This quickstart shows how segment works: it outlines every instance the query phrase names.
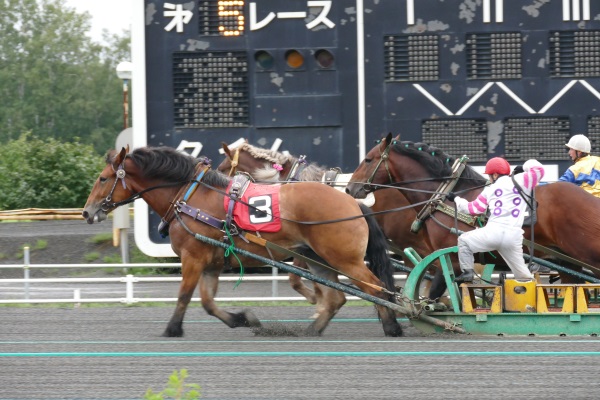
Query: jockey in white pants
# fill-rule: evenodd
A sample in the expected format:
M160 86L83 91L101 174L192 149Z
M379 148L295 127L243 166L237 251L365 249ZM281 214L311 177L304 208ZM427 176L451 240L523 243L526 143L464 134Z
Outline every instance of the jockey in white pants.
M474 253L485 252L497 250L514 274L515 279L529 280L534 278L524 262L522 242L524 232L522 228L527 205L510 176L510 166L507 161L499 156L488 161L485 170L492 184L486 187L474 201L470 202L452 193L447 194L447 198L455 202L459 212L466 213L473 215L485 213L489 206L490 214L486 226L462 234L458 239L458 252L460 267L463 273L454 280L458 283L471 282L474 276L473 266L474 260ZM544 168L537 160L531 159L524 163L522 167L523 173L515 174L514 179L526 196L531 196L532 190L540 181L544 175ZM527 198L528 203L532 201Z

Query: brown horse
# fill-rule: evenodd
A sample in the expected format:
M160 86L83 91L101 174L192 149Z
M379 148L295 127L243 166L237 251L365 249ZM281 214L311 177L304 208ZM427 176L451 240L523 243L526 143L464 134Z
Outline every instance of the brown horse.
M95 183L83 211L83 217L90 223L106 219L108 213L117 206L142 197L157 214L164 218L168 212L173 212L176 218L168 225L172 248L182 261L182 278L177 305L163 336L175 337L182 336L184 315L194 290L198 284L202 304L207 313L220 319L229 327L259 327L262 323L249 311L231 313L220 309L214 301L217 292L219 275L225 264L224 249L196 239L199 235L218 241L222 239L228 217L224 205L231 179L216 171L205 168L202 175L197 175L197 163L194 158L170 148L141 148L130 153L125 149L108 153L106 166ZM326 185L307 182L281 186L279 192L279 210L261 207L259 215L281 220L280 230L273 232L260 232L260 240L246 242L239 236L232 237L234 247L264 257L279 260L287 257L254 242L262 241L297 251L308 248L332 268L326 268L318 264L310 265L311 271L318 276L336 283L338 274L344 274L364 293L386 300L392 300L393 282L393 267L386 252L385 237L376 224L365 219L358 204L350 197ZM306 335L321 335L335 313L345 304L345 295L336 289L323 288L323 310L305 331ZM396 319L394 311L381 305L376 306L386 336L402 336L402 330ZM239 258L230 257L233 266L257 266L263 263L239 253ZM180 203L181 195L191 182L197 189L188 197L186 191L185 204ZM185 212L184 208L202 215L202 220L216 221L216 225L202 222ZM257 232L247 232L248 236L259 237ZM369 262L369 269L364 264L365 253Z
M432 248L427 236L422 231L415 234L409 233L411 223L416 216L416 212L404 196L398 195L396 189L385 189L374 192L375 202L370 207L377 222L389 240L400 249L411 247L423 256L432 253ZM232 175L238 172L245 172L251 175L257 181L281 182L289 178L292 169L298 158L294 156L276 151L257 147L247 143L244 143L233 151L224 143L223 148L226 157L217 168L218 171ZM299 174L297 178L301 181L322 181L324 175L329 169L310 162ZM303 284L299 276L294 274L290 274L290 282L293 288L303 295L308 296L315 293ZM314 297L318 305L319 285L315 285L316 297ZM302 262L295 261L293 265L302 266ZM391 210L397 211L387 212Z
M411 204L425 203L438 188L441 182L449 178L454 159L436 148L423 143L402 142L390 134L371 149L355 171L347 188L348 193L358 198L362 198L378 184L396 186ZM559 182L537 186L535 190L535 197L538 203L537 210L537 220L534 231L535 242L543 246L559 249L566 254L590 265L595 275L600 277L600 247L595 243L600 234L600 219L592 216L600 216L600 199L594 197L572 184ZM454 217L435 211L435 218L428 218L423 225L434 250L457 245L457 236L448 233L450 228L455 226ZM480 193L486 181L468 165L453 190L465 198L472 200ZM471 226L458 222L456 226L462 231L473 229ZM530 227L524 227L524 238L530 238ZM582 267L570 266L573 270L580 271ZM563 282L569 279L561 274Z
M420 232L416 234L409 234L411 224L417 214L415 210L404 196L398 194L397 189L382 189L374 192L375 202L370 206L378 223L382 228L386 237L401 249L412 247L421 255L426 255L432 252L432 247L427 236ZM299 158L272 150L262 149L246 143L236 149L237 155L224 145L226 157L217 168L220 172L229 172L231 176L235 171L250 173L257 181L267 181L280 182L287 178L293 165ZM300 172L299 181L321 181L327 169L314 163L309 163L307 168ZM236 159L235 167L232 164L232 159ZM396 210L391 212L385 211Z

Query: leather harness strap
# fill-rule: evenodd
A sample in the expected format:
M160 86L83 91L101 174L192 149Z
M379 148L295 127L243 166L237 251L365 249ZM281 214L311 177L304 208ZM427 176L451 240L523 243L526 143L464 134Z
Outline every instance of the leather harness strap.
M446 194L452 191L465 168L469 157L465 155L456 160L452 168L452 174L449 180L447 180L441 183L438 189L432 196L429 203L420 210L415 220L411 226L411 232L416 233L420 230L423 221L431 216L436 211L438 202L440 202L444 198Z

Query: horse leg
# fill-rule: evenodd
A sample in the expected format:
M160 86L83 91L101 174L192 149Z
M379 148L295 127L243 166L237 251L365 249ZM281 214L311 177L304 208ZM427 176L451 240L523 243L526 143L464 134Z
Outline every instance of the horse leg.
M258 318L249 309L238 313L233 313L225 311L218 307L214 299L217 293L220 268L212 268L204 271L200 280L199 288L202 306L208 314L219 319L231 328L242 327L260 327L261 324Z
M174 312L162 336L167 337L183 337L183 330L182 326L185 313L199 279L201 269L198 263L191 263L182 258L182 280L180 286L177 304Z
M316 304L317 302L315 291L307 286L302 280L300 276L289 272L289 281L292 288L297 292L306 298L308 302L312 304ZM293 265L298 268L307 269L307 266L305 262L297 259L293 259Z
M318 307L315 319L309 326L304 333L308 336L320 336L334 316L345 303L346 299L344 293L332 288L323 285L319 285L316 288L317 292L320 292ZM310 268L314 274L334 282L339 283L337 272L327 268L318 266L311 265Z

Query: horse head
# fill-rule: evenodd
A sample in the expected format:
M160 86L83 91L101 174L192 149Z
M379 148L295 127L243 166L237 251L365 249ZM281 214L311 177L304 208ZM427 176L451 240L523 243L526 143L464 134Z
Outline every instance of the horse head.
M370 150L354 172L346 189L347 193L356 198L362 199L375 190L374 184L388 184L393 183L393 179L390 174L388 163L390 147L393 142L399 141L399 134L396 138L392 139L392 133L388 133L386 137L376 141L376 145Z
M118 152L114 150L108 152L106 158L106 166L100 174L93 187L84 207L82 214L83 218L90 224L103 221L107 218L108 213L118 206L118 203L131 195L131 191L127 187L125 180L127 175L125 171L125 163L126 157L129 152L129 146L123 148ZM120 180L122 184L118 184Z
M271 181L276 182L281 180L281 178L287 176L291 167L290 157L285 156L281 153L271 150L259 148L251 145L246 142L237 147L233 150L224 143L222 145L226 157L217 168L218 171L231 176L238 172L245 172L250 174L255 180L262 181Z

